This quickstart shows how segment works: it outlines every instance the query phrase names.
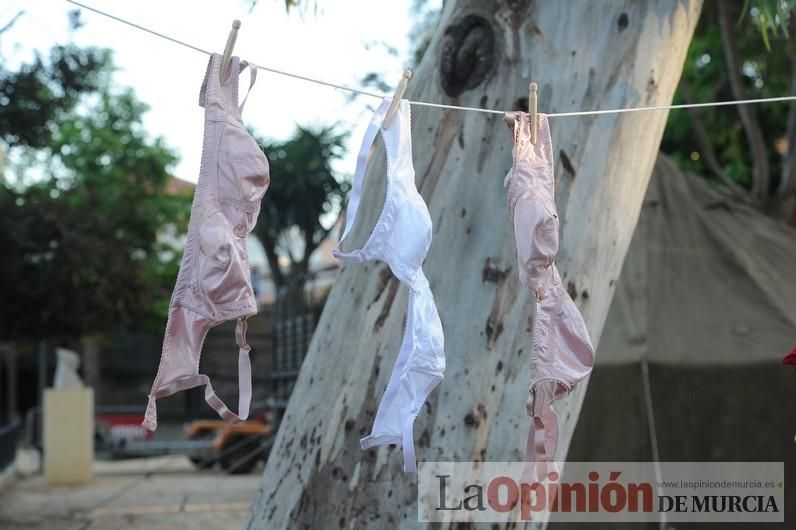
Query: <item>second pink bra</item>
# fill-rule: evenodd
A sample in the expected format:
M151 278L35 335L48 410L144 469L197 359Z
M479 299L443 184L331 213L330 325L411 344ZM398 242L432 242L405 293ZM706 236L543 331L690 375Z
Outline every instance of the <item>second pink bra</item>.
M559 428L553 402L571 391L575 385L590 373L594 360L594 350L582 316L564 287L554 261L558 251L559 239L559 222L555 201L552 141L546 115L538 114L538 141L533 145L530 140L530 120L527 113L506 114L506 122L514 134L513 165L506 177L508 207L516 241L520 282L529 291L536 301L533 356L527 413L532 418L526 446L526 462L555 462Z
M200 94L200 105L205 108L204 141L200 172L192 206L186 244L171 302L160 364L150 393L143 426L151 431L157 427L156 400L193 387L205 385L205 400L224 420L237 421L247 418L252 392L249 347L245 340L246 317L256 314L257 306L252 288L245 239L254 227L260 210L260 202L269 184L268 162L261 149L245 128L241 118L243 103L238 106L238 76L248 66L251 73L250 90L256 80L256 67L232 57L227 78L219 78L221 55L212 54ZM216 395L207 376L199 373L200 354L206 335L211 328L228 320L237 320L236 341L239 347L239 397L238 414L233 413Z

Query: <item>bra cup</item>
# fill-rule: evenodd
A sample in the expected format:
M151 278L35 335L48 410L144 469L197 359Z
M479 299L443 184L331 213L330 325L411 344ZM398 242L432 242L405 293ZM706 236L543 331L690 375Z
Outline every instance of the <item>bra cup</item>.
M420 269L431 244L432 228L431 219L428 211L419 195L415 190L416 198L412 196L412 190L406 190L402 184L395 187L393 200L404 206L397 209L397 213L390 236L391 255L398 259L412 271L413 275ZM415 199L420 199L419 204Z
M270 184L269 166L266 156L245 129L233 124L226 123L219 151L218 198L236 236L243 237L253 230L260 208L260 203Z
M269 170L269 165L266 157L253 140L249 138L250 148L239 148L219 158L219 195L225 196L245 201L258 202L263 198L270 183ZM230 145L230 149L236 148Z
M547 306L544 323L546 327L547 340L542 349L538 352L545 367L544 374L535 374L532 380L537 381L543 378L548 378L565 381L572 386L587 375L591 371L593 364L593 347L584 321L577 307L560 282L554 277L552 292L549 300L541 301Z
M226 218L222 213L217 211L206 217L199 227L199 246L201 254L210 259L223 263L228 263L232 258L232 253L228 235L230 228Z
M263 153L259 150L255 152L248 151L243 158L239 158L231 159L231 168L234 173L240 175L239 179L241 200L254 203L259 204L266 192L270 183L269 166L267 159Z
M220 211L208 216L199 228L200 249L198 265L199 284L203 293L212 304L226 304L240 299L248 292L248 272L245 262L245 253L244 242L239 240L230 233L227 221Z
M413 358L411 368L442 376L445 369L444 346L444 337L441 322L427 281L424 276L413 297L412 312L413 310L413 329L412 329L414 348L417 353Z

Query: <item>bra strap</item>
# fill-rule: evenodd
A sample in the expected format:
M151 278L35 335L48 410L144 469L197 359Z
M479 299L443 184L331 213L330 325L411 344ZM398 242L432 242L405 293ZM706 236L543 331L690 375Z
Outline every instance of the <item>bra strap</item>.
M236 341L239 348L238 371L239 369L239 397L238 414L231 412L223 402L216 395L208 379L206 383L205 394L206 402L218 413L220 417L228 421L237 422L247 419L249 414L252 391L252 381L251 364L249 355L251 347L247 344L245 337L247 326L245 318L238 319L236 327Z
M387 109L390 103L390 98L384 98L382 102L375 112L363 138L357 159L357 162L352 189L350 194L346 212L346 222L345 227L337 248L333 250L333 255L338 258L343 257L350 257L357 251L350 253L345 253L340 250L340 245L350 232L356 218L361 197L363 176L367 166L369 152L383 121Z
M404 419L404 421L402 436L402 450L403 456L404 472L409 473L417 473L416 460L413 435L413 425L416 417L416 413L410 414Z
M247 322L245 318L240 318L236 325L236 343L239 348L239 408L239 414L244 417L248 417L252 393L252 376L250 354L251 348L246 341Z
M552 406L553 396L553 389L548 386L555 383L551 381L544 381L532 390L532 396L527 405L529 415L531 419L526 443L525 466L523 473L523 482L541 482L551 472L558 471L555 461L559 431L557 414Z
M247 419L249 414L252 395L252 376L251 363L249 354L251 349L245 338L247 327L246 318L239 318L236 327L236 341L239 348L238 370L239 374L239 397L238 414L233 413L216 394L207 375L201 374L190 377L180 385L180 381L170 384L171 388L167 387L165 391L162 390L160 396L170 395L178 391L205 384L205 400L218 414L221 418L232 423L236 423ZM150 394L142 426L151 431L157 428L156 394Z
M239 74L242 73L245 68L248 67L250 74L250 83L247 92L239 106L239 113L242 113L244 106L255 83L258 69L255 64L247 61L240 61L240 70Z

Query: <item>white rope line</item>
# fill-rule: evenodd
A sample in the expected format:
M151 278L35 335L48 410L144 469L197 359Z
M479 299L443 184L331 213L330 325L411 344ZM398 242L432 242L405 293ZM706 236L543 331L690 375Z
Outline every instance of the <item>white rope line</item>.
M474 107L458 106L449 105L419 101L407 100L411 105L455 110L464 111L468 111L502 115L506 114L506 111L478 108ZM549 114L546 116L553 116Z
M568 112L546 114L549 117L564 117L590 115L599 115L617 113L622 113L642 111L669 110L736 105L754 104L759 103L789 101L796 100L796 96L782 96L776 97L739 100L709 102L701 103L640 107L616 109L609 110Z
M140 30L207 55L211 55L210 51L203 49L180 40L158 32L87 5L74 0L66 0L67 2ZM257 65L258 69L285 76L334 88L348 91L380 99L385 96L378 94L326 81L265 66Z
M66 0L67 2L96 13L117 21L143 31L164 39L202 53L208 55L212 54L210 52L177 39L163 34L108 13L92 7L73 0Z
M564 117L587 116L647 111L668 110L753 104L790 101L796 100L796 96L782 96L778 97L687 104L667 105L586 111L547 113L546 117ZM210 56L211 52L119 17L74 0L66 0L67 2L148 33L161 38ZM257 65L258 69L272 73L375 98L382 99L384 95L332 82L269 67ZM441 104L420 101L408 100L410 105L461 111L466 111L504 115L507 111Z

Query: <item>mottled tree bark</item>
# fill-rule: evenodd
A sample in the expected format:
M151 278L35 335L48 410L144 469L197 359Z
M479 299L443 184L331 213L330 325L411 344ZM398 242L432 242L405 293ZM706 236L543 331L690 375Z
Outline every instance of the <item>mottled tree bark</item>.
M501 116L413 107L412 127L417 184L430 209L434 225L432 246L425 265L446 333L447 377L432 394L414 426L419 461L517 460L522 457L529 420L525 412L531 358L533 302L518 282L514 241L506 211L503 179L511 163L511 136ZM701 6L700 0L635 0L586 2L449 0L445 4L440 26L410 84L409 99L500 109L527 108L528 81L539 82L539 109L546 112L670 104ZM358 438L368 433L398 351L406 312L407 294L384 264L369 263L344 266L329 299L281 426L247 526L258 529L417 528L416 476L403 474L400 449L387 447L362 452ZM559 185L557 199L562 232L558 265L569 291L582 310L596 347L653 166L667 115L658 111L593 117L551 119ZM381 207L385 185L383 148L379 150L366 173L364 195L350 249L363 243ZM568 398L557 404L562 423L559 459L564 459L586 388L584 383Z

